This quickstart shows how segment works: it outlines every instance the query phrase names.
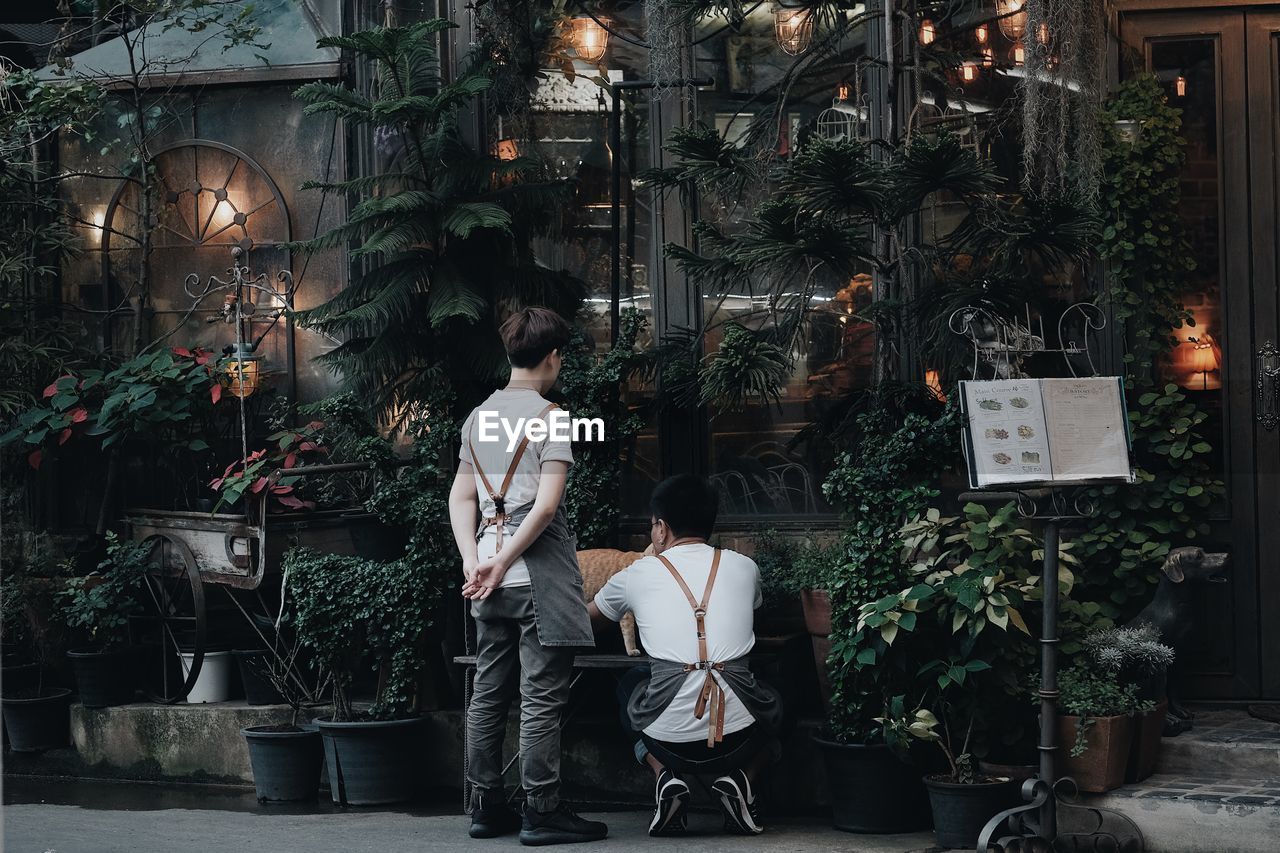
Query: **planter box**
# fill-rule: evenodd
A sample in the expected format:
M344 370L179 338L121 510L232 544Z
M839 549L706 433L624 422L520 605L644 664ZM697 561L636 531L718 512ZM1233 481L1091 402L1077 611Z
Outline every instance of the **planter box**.
M1125 782L1130 783L1140 782L1152 775L1157 765L1161 751L1163 732L1168 706L1167 699L1164 699L1152 710L1137 717L1134 722L1134 729Z
M806 628L811 638L821 700L824 709L829 709L831 692L830 674L826 663L831 651L831 642L829 638L831 630L831 604L829 594L824 590L803 590L800 594Z
M1076 740L1079 717L1065 715L1059 719L1059 736L1062 774L1072 777L1081 792L1102 793L1124 785L1133 733L1134 718L1128 715L1094 718L1086 733L1087 748L1081 755L1074 757L1070 753Z

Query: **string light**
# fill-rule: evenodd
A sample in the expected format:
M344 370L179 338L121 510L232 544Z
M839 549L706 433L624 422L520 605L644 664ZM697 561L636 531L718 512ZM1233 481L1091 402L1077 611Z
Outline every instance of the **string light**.
M978 65L970 61L965 61L961 67L961 77L964 83L971 83L977 80L979 73Z
M1012 62L1015 67L1023 67L1025 64L1025 47L1021 41L1016 41L1012 47L1010 53L1010 57Z
M811 10L804 8L790 8L779 6L774 8L775 28L775 35L778 43L782 50L789 55L796 56L805 52L809 47L812 39L813 25Z
M984 45L988 44L990 36L988 26L985 24L980 24L975 28L974 33L975 39L979 45Z
M1050 40L1050 30L1048 25L1045 21L1039 24L1037 35L1037 39L1041 45L1048 45Z
M993 48L989 45L981 48L982 64L988 67L994 66L995 62L995 54Z
M1177 97L1185 97L1187 93L1187 80L1185 76L1179 75L1175 81L1175 90Z
M597 62L604 56L608 41L608 31L598 22L589 16L575 16L571 21L571 42L578 58L586 62Z
M929 45L935 42L937 37L937 33L936 26L931 19L925 19L921 21L919 32L919 43L922 45Z
M837 90L837 101L848 101L849 99L851 88L848 83L839 83Z

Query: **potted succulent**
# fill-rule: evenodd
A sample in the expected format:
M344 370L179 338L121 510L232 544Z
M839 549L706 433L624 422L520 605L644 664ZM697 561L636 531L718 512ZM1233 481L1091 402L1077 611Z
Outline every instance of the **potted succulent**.
M84 577L72 580L59 595L63 618L70 632L78 632L88 640L88 645L67 651L74 671L79 699L87 707L103 707L128 703L134 698L136 661L135 650L127 644L129 617L141 612L140 594L144 586L150 550L145 543L123 540L110 531L106 538L106 556L95 571Z
M1160 642L1159 630L1147 623L1139 626L1098 629L1089 633L1081 644L1089 656L1098 666L1112 674L1119 683L1136 683L1138 699L1155 703L1151 709L1139 713L1134 722L1134 729L1125 782L1140 782L1153 773L1159 756L1167 708L1166 677L1175 655L1173 648Z
M1062 767L1064 774L1073 777L1080 791L1101 793L1121 786L1124 782L1132 741L1135 715L1153 711L1156 702L1140 697L1137 683L1123 680L1116 674L1089 660L1082 660L1062 672L1059 677L1060 707L1064 713L1059 719L1059 742L1064 745Z
M274 648L265 650L248 661L239 655L242 668L248 668L282 703L290 706L292 713L289 723L246 727L240 731L248 747L258 801L263 803L309 801L317 797L325 754L318 726L301 721L302 707L315 704L317 695L324 689L324 677L318 677L311 683L301 662L302 643L295 637L291 643L277 635ZM246 682L246 696L251 691Z

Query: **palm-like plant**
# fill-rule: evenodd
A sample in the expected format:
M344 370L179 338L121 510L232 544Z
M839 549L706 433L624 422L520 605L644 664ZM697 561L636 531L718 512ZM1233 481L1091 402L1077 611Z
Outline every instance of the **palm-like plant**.
M875 303L859 311L863 319L876 324L886 342L900 330L916 330L929 362L943 368L958 358L945 324L952 311L974 304L1002 314L1017 314L1025 303L1034 302L1040 271L1086 261L1097 222L1086 200L1068 197L1006 196L994 167L950 135L917 135L880 158L869 145L849 140L808 139L772 177L778 193L760 205L730 233L705 222L696 224L697 251L669 243L667 253L703 294L747 292L772 312L770 338L784 351L791 350L789 336L798 332L815 283L822 274L841 280L871 268L883 283ZM704 136L715 132L705 129L696 146L683 136L668 148L680 161L669 170L649 175L654 186L723 187L725 170L732 167ZM907 240L911 218L942 196L963 208L961 225L931 241Z
M491 84L481 67L448 82L441 78L436 45L440 32L455 25L439 19L403 27L379 28L321 40L371 65L374 81L368 94L346 85L317 82L300 87L296 96L307 102L306 113L332 113L348 123L370 127L379 145L393 149L392 165L380 173L330 184L312 182L308 186L360 198L344 224L302 245L308 251L353 245L352 258L364 271L331 300L297 314L301 324L343 341L323 361L342 374L356 394L384 411L423 397L436 365L454 382L500 380L507 364L495 329L500 312L539 303L571 317L580 305L585 286L566 272L550 270L536 262L531 246L533 238L553 232L572 195L567 182L542 180L538 162L525 158L506 160L475 151L462 139L457 114Z

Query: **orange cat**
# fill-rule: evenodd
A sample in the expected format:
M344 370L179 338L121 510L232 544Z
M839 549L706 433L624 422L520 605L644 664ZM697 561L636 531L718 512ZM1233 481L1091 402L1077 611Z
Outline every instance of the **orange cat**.
M590 602L614 574L624 570L649 552L626 552L608 548L577 551L577 557L583 581L585 599ZM629 656L639 656L641 652L637 645L635 620L633 614L627 612L619 622L626 652Z

